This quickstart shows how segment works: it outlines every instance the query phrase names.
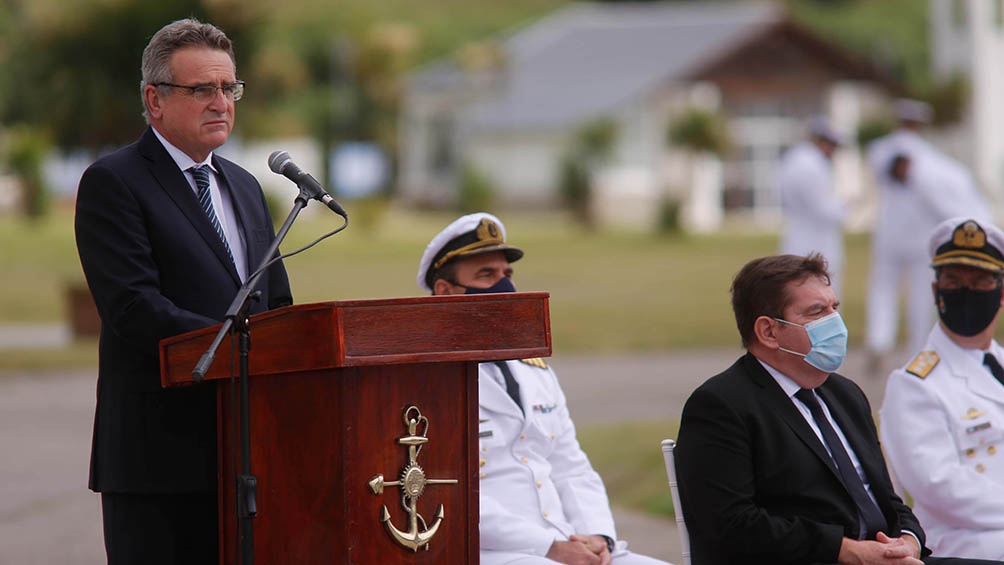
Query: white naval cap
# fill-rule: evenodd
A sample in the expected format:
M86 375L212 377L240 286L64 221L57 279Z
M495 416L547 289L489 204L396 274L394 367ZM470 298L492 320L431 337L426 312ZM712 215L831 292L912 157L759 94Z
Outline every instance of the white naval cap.
M918 100L901 98L895 102L895 114L898 120L914 122L926 124L931 122L933 118L933 111L931 106L924 102Z
M523 250L505 244L506 234L504 226L498 218L488 213L480 212L463 216L454 221L435 236L426 247L420 262L416 281L419 287L427 291L432 292L432 277L434 272L446 264L461 257L465 257L502 250L509 262L515 262L523 256Z
M823 115L814 115L809 120L809 131L810 135L824 139L838 146L847 144L846 136L837 131L827 117Z
M1004 235L999 228L987 222L981 223L973 219L958 217L943 221L933 230L929 243L929 253L932 260L931 267L936 268L948 265L961 265L974 267L998 273L1004 273Z

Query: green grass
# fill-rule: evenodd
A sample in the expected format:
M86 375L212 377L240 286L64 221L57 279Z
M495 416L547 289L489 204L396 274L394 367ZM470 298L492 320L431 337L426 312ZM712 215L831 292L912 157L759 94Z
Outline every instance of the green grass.
M660 444L662 439L676 438L678 430L678 422L657 421L624 424L582 427L578 431L578 438L594 467L603 479L613 505L659 515L674 516L673 505Z
M527 255L515 265L517 289L549 291L553 340L556 352L623 352L734 346L737 339L729 303L728 287L736 271L749 259L776 251L776 235L727 233L711 235L670 237L628 233L592 233L581 230L560 213L502 213L512 243L525 249ZM414 282L419 258L428 240L453 218L452 214L408 212L392 208L373 224L361 223L286 261L297 303L355 298L413 296L423 294ZM65 288L83 280L73 241L71 212L63 207L37 226L7 217L0 221L0 258L5 270L0 286L0 324L49 323L66 320ZM867 269L867 237L848 236L848 261L843 306L853 345L861 342ZM335 218L319 207L309 207L294 226L282 249L290 251L337 225Z
M733 275L748 259L776 252L777 238L774 234L727 234L669 237L630 233L585 233L560 213L502 214L510 236L510 242L525 249L527 255L515 265L517 289L550 291L552 331L556 352L616 352L731 346L738 344L727 292ZM421 295L414 281L420 254L429 239L452 219L452 214L408 213L392 209L382 220L377 230L354 227L287 263L298 302L349 298ZM848 268L844 307L853 342L861 340L867 258L867 237L857 235L848 237ZM305 242L319 231L316 219L295 229L287 242Z

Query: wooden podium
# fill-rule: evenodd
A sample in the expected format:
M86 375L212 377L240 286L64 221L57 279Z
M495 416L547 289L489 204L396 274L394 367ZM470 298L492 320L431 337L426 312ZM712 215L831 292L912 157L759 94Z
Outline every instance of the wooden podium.
M473 564L479 561L479 487L477 363L489 360L550 356L551 346L547 293L538 292L324 302L286 307L251 317L250 388L251 471L257 479L257 515L254 521L254 559L261 564ZM221 564L234 565L240 562L235 503L235 480L240 468L236 382L230 378L238 373L230 337L225 338L205 379L218 382L218 422ZM161 373L163 386L195 386L190 373L219 330L214 326L161 341Z

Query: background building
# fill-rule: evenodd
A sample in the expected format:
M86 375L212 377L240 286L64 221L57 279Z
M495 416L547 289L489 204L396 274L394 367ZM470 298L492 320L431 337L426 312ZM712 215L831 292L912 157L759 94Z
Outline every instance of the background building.
M899 85L845 49L793 22L774 3L693 3L597 4L575 3L505 37L418 70L411 78L402 108L399 195L408 200L440 207L455 200L462 168L472 167L490 180L500 205L555 206L561 161L583 126L603 119L614 123L617 135L611 156L597 165L591 203L601 224L652 228L665 202L678 202L683 226L694 231L713 231L728 217L774 227L781 216L773 177L777 158L788 146L805 138L805 119L816 113L827 114L835 125L852 136L861 120L884 113L888 100L903 92ZM723 119L731 144L720 156L667 143L667 130L698 108ZM861 197L864 176L858 151L842 151L837 160L838 186L847 198Z
M942 134L937 141L951 154L969 166L992 202L998 202L1004 192L1004 138L999 133L1004 130L1004 77L999 66L1004 58L1004 3L1000 0L929 0L930 38L932 73L936 79L946 81L959 74L965 77L970 90L968 111L963 114L963 120Z

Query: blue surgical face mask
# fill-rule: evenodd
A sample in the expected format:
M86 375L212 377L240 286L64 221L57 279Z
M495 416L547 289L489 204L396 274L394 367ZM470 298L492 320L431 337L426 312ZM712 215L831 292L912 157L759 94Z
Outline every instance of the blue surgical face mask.
M839 313L835 312L831 314L803 325L797 324L778 318L773 318L778 322L801 327L805 329L810 340L811 346L810 351L804 354L780 347L779 350L803 357L806 363L818 369L829 373L838 369L846 356L847 347L848 331Z
M451 283L465 289L465 294L503 293L506 292L517 292L510 277L504 276L491 287L482 288L466 286L458 283Z

